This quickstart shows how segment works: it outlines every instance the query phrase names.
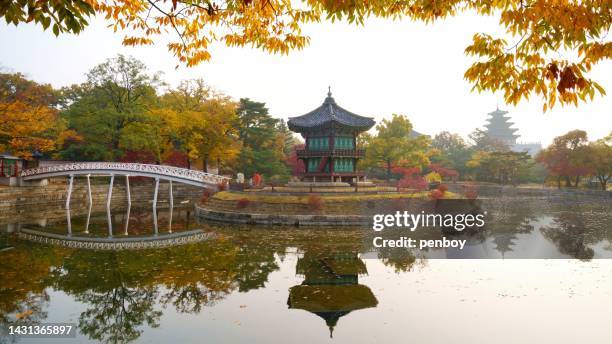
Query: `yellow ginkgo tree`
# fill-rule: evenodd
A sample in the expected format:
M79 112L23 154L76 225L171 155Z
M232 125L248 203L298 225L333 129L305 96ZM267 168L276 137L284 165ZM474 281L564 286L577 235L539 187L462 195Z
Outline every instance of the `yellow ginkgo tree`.
M78 33L87 25L89 16L103 15L114 29L128 32L123 41L125 45L152 45L161 34L173 33L175 39L168 43L168 48L184 65L193 66L211 58L210 44L218 40L230 46L253 46L269 52L287 54L290 50L304 48L310 41L301 31L303 24L327 19L332 21L343 20L362 25L368 17L407 18L418 21L431 22L468 12L498 16L507 33L506 37L494 37L485 33L476 34L465 52L477 59L465 73L465 77L477 91L502 91L507 103L514 104L535 95L544 101L544 112L556 104L575 104L592 99L597 93L604 95L604 89L587 75L593 66L612 56L612 46L608 34L612 21L612 2L608 0L347 0L69 0L44 1L17 0L0 2L0 15L9 23L36 22L58 35L64 32Z
M79 139L74 131L65 129L65 123L58 119L58 113L55 107L56 101L54 91L50 85L43 85L27 80L20 74L0 74L0 152L7 151L19 157L26 159L31 159L34 153L49 153L60 147L65 139Z

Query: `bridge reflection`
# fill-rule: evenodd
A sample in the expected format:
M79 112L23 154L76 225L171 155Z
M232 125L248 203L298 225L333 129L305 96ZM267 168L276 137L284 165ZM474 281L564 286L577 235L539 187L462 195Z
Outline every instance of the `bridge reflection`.
M179 214L184 213L179 220L178 231L173 230L174 204L170 203L169 208L164 210L165 215L163 219L167 226L160 226L157 209L143 212L143 208L138 208L133 219L131 203L127 207L122 216L118 214L116 208L112 213L109 206L103 216L92 215L92 204L88 205L86 215L77 216L77 226L73 224L74 220L70 208L66 209L66 222L57 226L48 226L21 228L18 233L20 238L32 241L75 248L110 250L155 248L179 245L209 239L213 235L200 229L189 229L190 210L179 208ZM114 227L122 227L121 233L114 233ZM130 235L130 220L135 221ZM92 222L96 224L91 230ZM84 225L81 221L84 216ZM95 219L102 221L91 221Z
M160 179L168 182L170 208L172 209L174 201L172 182L176 182L208 189L218 190L224 184L228 183L231 178L199 171L181 168L172 166L131 163L101 162L83 162L48 166L21 171L21 177L26 181L37 180L63 176L69 177L65 207L69 211L75 176L85 176L87 181L88 204L91 209L92 202L91 181L91 176L109 176L110 178L106 201L107 216L109 220L108 231L109 237L113 236L112 222L110 221L111 211L111 202L116 175L125 177L125 182L129 215L132 200L130 188L130 176L155 178L155 185L152 208L155 230L157 235L157 205ZM67 213L69 235L71 234L70 221L70 212Z

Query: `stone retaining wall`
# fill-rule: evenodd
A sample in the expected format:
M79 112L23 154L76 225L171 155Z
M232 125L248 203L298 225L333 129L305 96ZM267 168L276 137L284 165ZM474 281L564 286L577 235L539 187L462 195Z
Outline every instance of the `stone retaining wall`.
M582 198L608 200L612 200L612 191L592 190L564 188L560 189L556 188L538 188L516 187L509 185L500 185L478 184L473 185L461 183L454 184L449 182L447 185L450 191L463 195L466 190L475 190L479 197L527 197L554 198L575 199Z
M43 186L8 187L0 188L0 212L10 211L17 207L21 208L42 205L62 205L66 203L67 186L63 183ZM202 195L204 189L178 183L173 183L172 188L175 204L185 200L199 199ZM137 184L130 184L130 192L132 196L132 203L151 202L155 188L154 183L145 183ZM87 204L88 200L87 193L87 185L84 179L76 179L73 185L71 200L71 206L76 206ZM93 204L106 204L106 198L108 191L109 184L92 183L91 188ZM128 203L124 183L114 182L111 204L123 204ZM169 192L167 183L161 182L159 186L158 202L163 203L168 201Z
M195 208L197 217L202 220L208 220L221 222L246 224L281 225L304 226L360 226L368 223L369 217L357 215L292 215L244 213L225 211L219 211L207 209L203 206L196 204Z
M64 213L67 189L65 184L52 183L46 186L34 187L0 187L0 220L8 218L19 218L36 217L36 213L53 212ZM203 189L173 182L174 207L188 201L192 203L202 198ZM132 206L136 207L145 205L152 202L154 191L154 183L150 184L146 183L139 184L133 183L130 188L132 199ZM71 197L71 210L78 211L87 208L88 201L86 181L76 178ZM92 199L94 208L105 207L108 188L108 184L92 183ZM111 207L123 207L128 203L124 185L120 183L114 183ZM160 183L158 198L158 208L167 207L169 194L168 183Z

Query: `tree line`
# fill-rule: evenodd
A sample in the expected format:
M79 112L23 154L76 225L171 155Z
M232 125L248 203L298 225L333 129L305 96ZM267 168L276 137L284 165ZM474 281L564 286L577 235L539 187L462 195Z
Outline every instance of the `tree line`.
M596 179L604 191L612 173L612 131L607 137L589 142L586 131L574 130L555 138L552 144L533 157L526 152L517 152L503 142L490 137L486 132L480 129L475 129L466 140L458 134L443 131L431 138L414 132L411 122L405 115L393 115L391 119L385 119L376 126L376 134L365 133L360 136L359 141L366 150L366 156L362 165L370 176L388 179L396 178L400 179L417 172L421 174L432 173L439 174L441 178L471 180L503 184L536 183L552 182L559 186L578 187L582 178L591 177Z
M114 161L164 164L229 174L244 173L247 178L263 174L269 181L284 182L292 175L299 175L305 170L295 151L304 145L288 128L284 121L271 116L264 103L242 98L237 101L216 91L201 79L185 80L175 87L168 87L160 74L150 73L144 63L133 58L120 55L94 67L87 73L85 82L58 89L29 80L20 73L0 73L0 149L26 159L45 158L73 161ZM552 144L534 158L523 152L515 152L503 142L493 139L480 129L474 130L465 141L460 135L444 131L432 138L415 132L408 117L395 114L377 125L374 133L363 133L358 138L358 145L366 149L366 155L359 167L371 177L390 180L418 174L435 173L437 179L448 178L510 184L551 181L560 186L576 187L586 177L596 178L604 190L612 172L612 133L604 139L589 142L585 131L576 130L555 138Z
M73 161L114 161L165 164L208 171L213 167L221 172L236 171L250 176L259 172L269 176L289 176L289 170L286 161L295 140L284 121L271 117L264 103L242 98L237 101L214 90L201 79L185 80L175 87L169 87L163 80L160 74L150 73L144 63L133 58L120 55L94 67L87 73L85 82L58 89L29 80L24 75L17 73L0 75L0 148L24 159L45 158Z

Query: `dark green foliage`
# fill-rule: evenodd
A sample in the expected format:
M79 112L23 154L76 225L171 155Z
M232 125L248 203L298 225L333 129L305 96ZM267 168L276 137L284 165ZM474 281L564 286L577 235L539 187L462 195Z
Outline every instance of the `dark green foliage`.
M83 137L83 141L72 145L67 145L61 154L61 158L69 160L117 160L125 153L120 147L120 142L123 131L129 124L145 120L148 108L157 102L156 88L160 80L155 76L149 76L143 63L133 58L120 55L93 68L88 74L88 79L86 83L63 89L62 94L63 109L61 116L66 119L70 128L75 130Z
M287 146L288 137L289 133L284 122L270 116L264 103L252 101L246 97L240 100L238 111L238 133L243 145L242 149L238 157L236 171L244 173L249 177L256 173L260 173L268 177L275 175L288 175L288 169L284 162L286 159L285 150L290 151Z

